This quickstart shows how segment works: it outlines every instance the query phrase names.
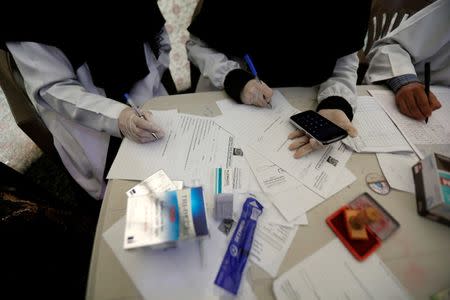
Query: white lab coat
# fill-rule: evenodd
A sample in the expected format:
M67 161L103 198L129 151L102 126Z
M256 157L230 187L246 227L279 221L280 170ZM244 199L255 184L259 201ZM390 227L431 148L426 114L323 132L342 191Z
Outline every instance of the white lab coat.
M190 60L198 67L202 75L208 78L213 86L218 89L222 89L226 75L233 69L241 68L240 64L213 49L208 47L205 43L196 37L192 35L187 44L188 56ZM319 102L331 96L338 96L347 100L355 112L356 106L356 90L357 72L359 60L356 52L338 59L331 77L320 85L317 98Z
M55 146L65 166L73 178L93 197L97 199L103 198L105 186L103 176L110 135L117 137L121 137L118 125L118 118L121 111L128 106L124 104L105 97L104 91L94 85L87 65L85 63L75 71L65 55L58 48L33 42L13 42L6 45L12 54L24 79L26 91L44 122L53 136ZM148 44L144 44L146 58L150 73L144 78L136 83L129 93L132 99L140 106L147 100L155 96L168 95L161 81L162 74L168 66L169 40L165 32L162 39L159 58L157 60Z
M424 78L424 66L426 62L430 62L431 66L431 84L450 86L450 0L438 0L413 15L385 37L377 41L373 46L368 55L369 67L365 77L366 83L371 83L385 80L402 75L409 74L416 74L422 81Z

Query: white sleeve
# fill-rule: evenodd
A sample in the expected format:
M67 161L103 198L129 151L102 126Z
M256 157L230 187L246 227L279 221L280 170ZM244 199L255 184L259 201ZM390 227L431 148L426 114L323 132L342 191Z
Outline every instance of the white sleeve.
M356 90L357 72L359 61L357 54L357 52L341 57L337 60L331 77L320 85L318 95L318 100L319 104L323 100L331 96L338 96L344 98L351 106L354 112L356 107Z
M38 110L51 110L55 111L63 117L71 119L84 126L119 137L120 133L118 126L118 117L121 111L128 106L124 104L100 95L88 92L79 82L70 62L64 54L58 48L33 42L21 42L19 43L7 43L8 48L12 54L22 76L23 76L27 92L30 98L35 101Z
M440 0L431 4L418 12L405 21L385 37L375 42L367 57L369 65L365 78L366 82L371 83L388 79L407 74L416 74L416 68L418 64L431 57L449 42L450 32L450 1L446 0ZM434 68L440 69L433 62ZM441 64L444 62L436 62Z
M220 89L224 89L224 81L227 74L232 70L240 68L239 63L228 59L224 54L220 53L209 47L199 39L192 35L191 35L187 45L188 58L194 65L198 67L202 75L209 78L214 86Z

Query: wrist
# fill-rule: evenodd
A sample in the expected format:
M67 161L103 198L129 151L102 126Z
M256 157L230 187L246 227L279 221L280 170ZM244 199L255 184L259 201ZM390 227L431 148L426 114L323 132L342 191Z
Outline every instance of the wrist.
M389 87L394 93L397 93L400 88L408 84L415 82L420 82L416 74L406 74L400 76L394 77L390 79L386 80L386 83Z
M338 109L344 112L350 121L352 121L353 117L353 110L351 106L348 101L341 97L337 96L330 96L320 102L316 109L317 112L323 109Z
M254 78L254 76L248 72L241 69L233 69L226 75L224 83L224 88L226 92L231 98L240 103L243 103L240 96L243 89L247 82Z

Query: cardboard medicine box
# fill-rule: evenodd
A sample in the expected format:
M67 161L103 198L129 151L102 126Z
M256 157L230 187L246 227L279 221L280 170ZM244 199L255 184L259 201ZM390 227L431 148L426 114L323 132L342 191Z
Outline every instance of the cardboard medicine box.
M412 168L415 185L417 206L418 212L419 214L435 221L437 221L450 226L450 157L435 153L426 157Z

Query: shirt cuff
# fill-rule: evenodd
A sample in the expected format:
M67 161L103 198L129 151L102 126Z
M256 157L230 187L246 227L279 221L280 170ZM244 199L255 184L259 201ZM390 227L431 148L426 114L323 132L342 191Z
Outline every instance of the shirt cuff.
M316 109L317 112L321 110L322 109L339 109L343 111L351 122L353 118L353 111L351 105L344 98L337 96L330 96L320 102Z
M402 87L410 83L415 82L421 82L415 74L404 74L406 75L402 75L386 80L386 83L395 94Z
M247 82L255 77L250 73L241 69L234 69L229 72L226 76L224 82L224 88L226 92L231 98L240 103L242 102L240 95L243 89Z

